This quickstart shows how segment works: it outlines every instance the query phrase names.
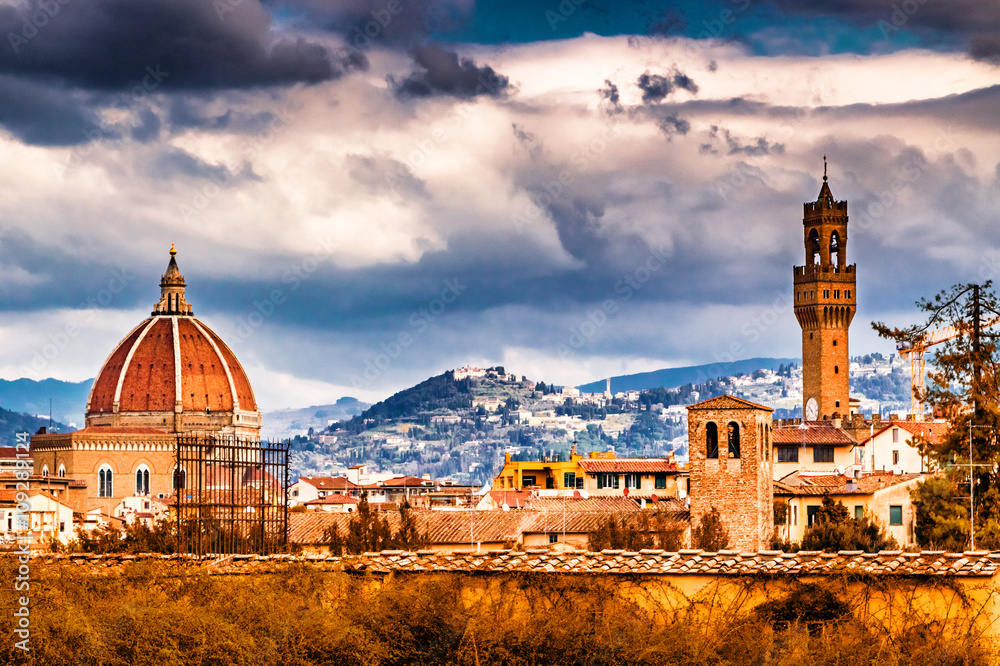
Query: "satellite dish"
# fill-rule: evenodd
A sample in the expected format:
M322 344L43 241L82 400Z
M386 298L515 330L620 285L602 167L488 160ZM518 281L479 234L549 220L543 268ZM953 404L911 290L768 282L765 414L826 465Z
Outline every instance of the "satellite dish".
M654 495L651 495L651 500L654 504L658 503L658 498L656 494L652 494Z
M630 488L626 487L623 492L624 496L627 497L629 496L629 489Z
M819 412L818 404L815 398L810 398L806 404L805 415L807 421L817 421Z
M581 494L578 490L574 490L572 498L577 499L582 499L582 495Z

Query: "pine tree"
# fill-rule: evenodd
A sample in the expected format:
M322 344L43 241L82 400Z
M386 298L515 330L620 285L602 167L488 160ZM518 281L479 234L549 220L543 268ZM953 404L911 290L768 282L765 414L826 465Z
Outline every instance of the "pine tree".
M724 549L728 546L730 538L717 508L713 506L709 512L702 515L698 526L692 529L692 547L711 552L717 552Z
M969 513L960 496L964 493L966 503L971 479L974 488L976 545L993 549L1000 548L1000 375L997 333L989 325L1000 318L1000 304L989 281L981 285L957 285L938 294L931 300L921 299L916 306L928 315L926 323L905 328L891 328L880 322L873 323L874 329L882 336L908 347L919 344L930 330L954 327L958 335L936 346L924 392L920 399L941 411L952 426L938 443L917 439L918 450L946 472L947 483L921 483L912 495L917 508L917 538L923 546L933 543L957 545L958 529L964 533L963 547L970 546Z
M852 518L844 504L833 499L827 494L824 498L811 527L807 529L803 537L802 546L804 550L822 550L828 552L836 552L842 550L860 550L868 553L896 549L898 545L894 538L877 522L868 514L858 519Z

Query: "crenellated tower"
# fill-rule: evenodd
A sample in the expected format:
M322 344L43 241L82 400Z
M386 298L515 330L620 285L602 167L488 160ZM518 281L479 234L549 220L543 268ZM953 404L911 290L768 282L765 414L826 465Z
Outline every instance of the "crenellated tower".
M847 264L847 201L834 201L828 182L826 160L824 155L824 177L818 200L804 204L803 226L805 250L805 266L794 266L795 313L802 330L803 384L803 401L804 415L807 420L846 418L849 413L849 328L856 311L856 266Z

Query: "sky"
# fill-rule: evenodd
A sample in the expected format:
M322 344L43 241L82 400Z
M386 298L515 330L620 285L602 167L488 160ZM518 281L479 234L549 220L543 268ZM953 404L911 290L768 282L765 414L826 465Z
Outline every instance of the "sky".
M834 197L849 202L848 260L858 268L858 312L852 327L851 353L893 352L871 329L872 320L901 326L918 320L914 301L958 283L986 281L1000 271L1000 3L996 0L704 0L694 1L500 0L0 0L0 378L91 379L117 342L152 310L173 242L195 314L229 343L247 370L263 410L327 403L346 395L373 402L452 367L497 365L546 383L577 384L619 374L761 356L796 357L802 348L791 304L793 265L804 263L802 204L818 197L825 154Z

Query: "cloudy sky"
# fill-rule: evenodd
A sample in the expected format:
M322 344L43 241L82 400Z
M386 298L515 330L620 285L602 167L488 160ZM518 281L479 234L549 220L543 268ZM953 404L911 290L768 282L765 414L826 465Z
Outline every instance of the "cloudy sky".
M816 199L826 154L833 194L850 202L849 260L859 266L859 312L853 327L852 352L892 351L869 331L871 320L910 323L915 299L959 282L980 281L1000 272L1000 7L998 0L704 0L694 1L526 0L0 0L0 378L92 378L115 343L151 310L173 241L196 315L225 338L247 368L263 409L324 403L348 394L370 401L463 364L499 364L535 379L572 384L629 372L758 356L798 356L801 336L790 307L792 265L803 263L802 202Z

